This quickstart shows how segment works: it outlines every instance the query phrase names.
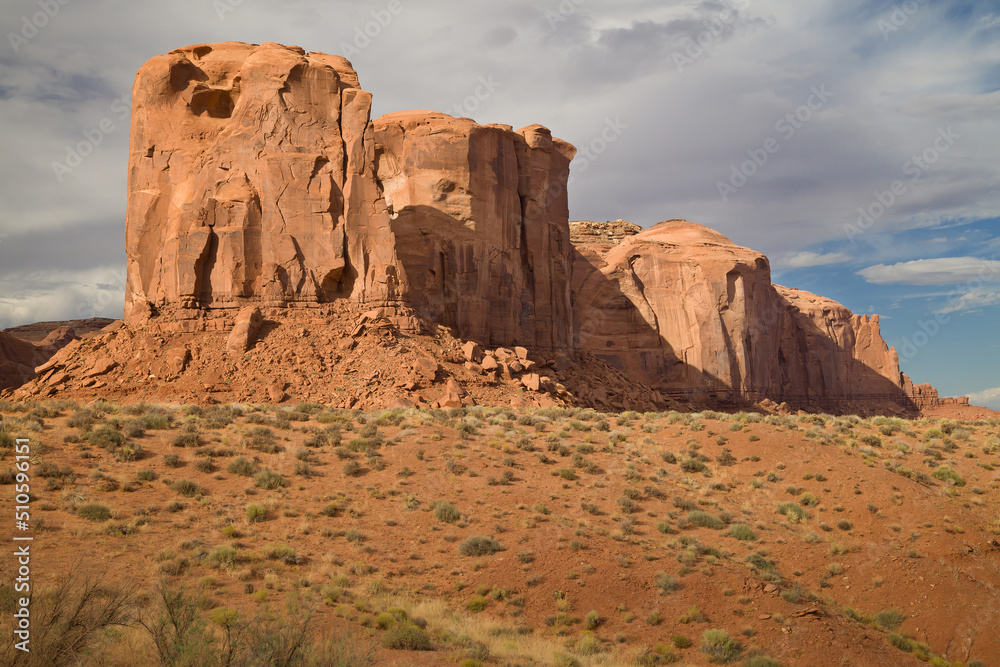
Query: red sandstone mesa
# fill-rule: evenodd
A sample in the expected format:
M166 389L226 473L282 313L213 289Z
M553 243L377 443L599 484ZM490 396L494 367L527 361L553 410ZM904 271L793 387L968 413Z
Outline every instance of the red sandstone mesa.
M46 369L33 391L50 394L77 386L66 370L80 369L92 390L139 364L133 336L144 346L169 347L171 364L145 378L180 378L211 355L209 342L175 337L230 332L220 352L234 363L252 363L252 348L295 310L331 325L338 316L366 314L338 335L335 356L348 354L365 328L429 334L444 326L455 339L474 343L458 359L471 374L500 378L515 387L609 409L666 405L664 397L733 406L765 402L838 412L864 407L897 412L941 403L932 388L916 386L900 373L897 354L881 338L878 317L858 316L829 299L772 284L768 258L700 225L674 219L646 230L626 222L568 222L567 179L575 148L540 126L485 125L431 111L406 111L370 119L371 99L346 59L282 45L227 42L186 47L149 60L137 73L134 89L128 177L126 327L104 334L92 349L132 351L132 358L77 359L81 346L69 346ZM471 401L468 391L438 371L440 359L425 358L397 369L416 376L395 381L395 389L447 381L443 404ZM587 378L584 355L593 354L631 378L634 386L613 389ZM31 377L10 366L11 387ZM31 352L8 342L9 356L23 357ZM294 363L297 355L279 349L283 363Z

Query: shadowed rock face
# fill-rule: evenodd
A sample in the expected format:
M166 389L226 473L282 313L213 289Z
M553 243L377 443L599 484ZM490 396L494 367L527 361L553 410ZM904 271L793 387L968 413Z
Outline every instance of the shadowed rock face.
M577 258L574 268L574 292L578 323L575 342L583 348L673 395L730 395L746 399L790 400L800 404L835 399L875 400L879 397L894 397L904 403L897 355L881 338L877 317L856 316L836 302L804 292L771 285L769 262L762 254L739 246L710 228L674 219L637 233L622 223L572 223Z
M398 244L396 249L410 286L408 302L429 320L450 326L464 336L488 344L523 344L543 349L566 348L571 340L570 251L566 181L575 149L537 125L515 131L503 125L481 126L469 119L459 119L433 112L405 112L386 115L374 121L377 177L390 213L390 225Z

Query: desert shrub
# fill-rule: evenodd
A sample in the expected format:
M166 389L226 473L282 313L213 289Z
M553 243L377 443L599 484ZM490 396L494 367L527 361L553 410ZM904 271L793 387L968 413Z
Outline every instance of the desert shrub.
M171 484L171 488L176 492L185 497L193 497L204 493L204 489L195 482L187 479L182 479Z
M140 419L148 430L169 430L172 426L173 416L159 409L153 409L141 415Z
M435 505L434 509L435 517L439 520L446 523L454 523L460 520L461 514L459 510L451 504L445 501L438 501Z
M757 535L749 525L742 523L738 523L731 526L729 532L730 536L742 541L753 541L757 539Z
M931 476L936 479L947 482L956 486L965 486L965 480L947 466L941 466L932 472Z
M196 432L191 431L179 433L173 438L172 443L175 447L194 448L198 447L202 444L201 442L200 435Z
M243 457L238 457L227 466L227 470L229 473L249 477L253 475L257 472L257 465L252 461Z
M770 657L762 654L748 656L742 663L743 667L781 667L781 663L778 661Z
M86 434L86 440L93 445L111 451L120 446L127 440L123 434L107 426L102 426Z
M248 448L266 453L274 453L278 451L275 435L271 429L265 426L254 426L243 439L243 445Z
M687 524L716 530L720 530L725 527L724 521L718 517L702 510L692 510L687 513L686 520Z
M183 463L178 455L174 454L164 454L163 459L164 465L169 468L176 468L181 467Z
M668 574L659 571L656 575L656 585L662 592L667 593L675 591L679 589L680 585L676 578Z
M800 522L809 518L809 513L799 505L797 503L790 501L780 503L777 507L777 512L785 516L792 522Z
M694 458L687 458L681 462L680 466L683 471L691 473L702 472L707 471L707 466L702 462Z
M876 613L874 616L876 623L886 630L891 631L899 627L899 626L905 618L905 615L897 609L886 609Z
M4 664L29 666L111 664L106 655L102 655L110 637L136 624L143 606L142 596L137 586L126 579L113 579L106 574L80 575L84 567L69 567L70 574L51 586L32 591L30 652L22 661L13 656L13 646L6 654Z
M703 634L701 648L709 657L710 662L723 663L733 662L739 658L742 652L742 646L730 637L726 631L721 629L708 629Z
M357 461L353 460L348 460L343 467L343 471L346 476L351 477L356 477L360 475L362 471L362 467Z
M269 469L265 469L255 474L253 478L255 486L267 490L275 490L287 486L288 482L279 474Z
M493 554L503 550L503 546L497 540L484 536L470 536L459 545L459 551L462 555L471 556L484 556Z
M684 649L689 648L692 644L691 639L684 635L680 634L674 634L671 638L671 642L673 646L680 649Z
M798 500L799 504L805 507L813 507L819 504L819 499L813 494L808 492L801 495Z
M76 512L79 517L96 522L103 522L111 519L111 512L109 508L103 505L94 503L88 504L77 507Z
M209 458L205 458L197 461L194 466L196 470L205 473L212 473L219 469L214 463L213 459Z
M136 472L137 479L144 481L152 481L156 479L156 475L154 471L146 469Z
M882 447L883 443L881 437L877 435L872 434L866 435L859 438L861 442L869 446L878 448Z
M145 423L138 419L132 419L127 421L126 421L122 428L123 435L130 438L137 438L145 436Z
M266 516L266 510L261 504L249 504L246 508L245 512L247 521L251 523L261 522L265 520Z
M209 565L218 568L230 567L236 564L237 560L237 552L235 548L229 545L225 545L216 548L210 552L206 558Z
M424 630L413 624L407 623L391 629L387 632L383 640L383 645L387 648L397 650L420 651L433 651L434 647L430 637Z

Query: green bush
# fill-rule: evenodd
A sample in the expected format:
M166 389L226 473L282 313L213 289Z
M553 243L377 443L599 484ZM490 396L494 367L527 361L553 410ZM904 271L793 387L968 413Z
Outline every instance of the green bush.
M79 517L96 522L103 522L111 519L111 512L109 508L100 504L85 504L77 508L76 512Z
M454 523L460 520L461 516L460 511L447 501L438 501L435 505L434 513L436 518L443 522L450 523Z
M86 438L89 443L95 446L111 451L124 444L126 439L123 434L107 426L102 426L87 434Z
M665 593L676 591L680 586L678 580L674 577L668 574L659 571L656 575L656 584L658 588Z
M274 453L278 451L275 435L271 429L265 426L254 426L243 439L243 443L247 448L252 449L266 453Z
M732 524L729 531L729 535L737 540L746 541L753 541L757 539L757 536L755 532L749 525L742 523Z
M403 624L389 630L386 634L383 640L383 645L387 648L396 650L419 651L433 651L434 649L430 636L420 628L412 624Z
M683 471L691 473L702 472L706 471L707 467L704 463L693 458L687 458L681 462L680 466Z
M254 475L257 471L257 465L252 461L243 457L238 457L227 466L227 470L229 473L249 477Z
M702 510L691 510L687 515L686 522L691 525L708 528L716 530L720 530L725 527L724 522L718 517Z
M886 630L891 631L897 629L905 618L905 615L897 609L886 609L876 613L874 617L876 623Z
M965 480L947 466L941 466L932 472L930 476L942 481L949 482L955 486L965 486Z
M723 663L728 663L739 659L742 652L742 646L730 637L726 631L721 629L708 629L703 634L701 648L709 657L710 662Z
M809 513L799 505L797 503L790 501L780 503L777 507L777 512L785 516L792 522L800 522L810 517Z
M268 469L264 469L253 476L254 486L267 490L275 490L287 486L288 482L279 474Z
M246 518L248 522L253 523L265 521L266 516L266 510L261 504L249 504L246 508Z
M459 546L459 551L462 555L471 556L482 556L491 555L503 550L503 546L497 541L489 537L483 536L471 536L463 541Z
M204 489L194 482L186 479L182 479L171 484L171 488L176 492L185 497L192 497L204 493Z

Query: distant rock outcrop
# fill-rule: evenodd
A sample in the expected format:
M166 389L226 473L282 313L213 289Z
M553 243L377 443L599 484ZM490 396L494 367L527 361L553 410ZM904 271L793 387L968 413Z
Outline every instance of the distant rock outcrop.
M574 302L578 319L576 343L582 348L639 377L669 396L701 399L712 397L728 402L770 400L835 410L837 401L890 401L909 408L902 389L897 354L882 341L877 317L858 316L829 299L771 284L769 262L763 254L737 245L708 227L674 219L637 233L620 221L606 224L587 222L571 223L578 256L574 268Z

